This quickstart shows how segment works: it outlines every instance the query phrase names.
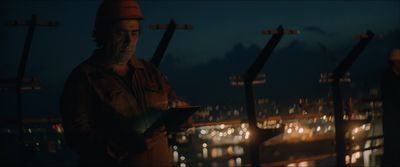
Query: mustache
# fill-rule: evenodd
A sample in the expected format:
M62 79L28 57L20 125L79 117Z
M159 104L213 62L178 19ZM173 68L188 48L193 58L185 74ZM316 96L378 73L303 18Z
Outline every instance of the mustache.
M126 47L126 45L121 41L115 41L109 43L104 47L105 51L105 60L110 64L121 63L129 60L134 54L136 48L134 47Z
M127 49L122 49L118 52L123 53L128 53L133 52L136 50L134 48L131 48Z
M126 44L126 43L122 41L124 40L111 40L114 42L109 42L105 47L106 51L107 49L109 53L113 54L117 53L130 52L134 52L136 48L135 46L130 46Z

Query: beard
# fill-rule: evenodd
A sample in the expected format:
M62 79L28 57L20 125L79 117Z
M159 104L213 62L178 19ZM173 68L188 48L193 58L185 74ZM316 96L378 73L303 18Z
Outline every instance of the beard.
M104 47L105 51L105 60L107 63L108 64L118 64L123 63L129 61L134 54L135 50L135 48L129 48L125 47L125 43L124 43L123 39L113 39Z

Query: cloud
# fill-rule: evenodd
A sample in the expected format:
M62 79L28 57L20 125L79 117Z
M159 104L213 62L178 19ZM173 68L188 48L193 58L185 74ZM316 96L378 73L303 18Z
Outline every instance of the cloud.
M317 34L322 36L329 37L335 37L335 34L333 33L329 33L322 29L316 26L306 26L308 27L304 27L303 30L306 31Z
M239 42L232 47L225 55L222 59L215 59L205 63L183 69L173 68L161 68L167 74L171 83L178 93L191 102L204 104L233 102L237 103L244 102L244 88L233 88L229 83L229 76L234 75L241 75L246 71L256 58L263 47L256 45L246 46ZM293 102L296 97L307 95L314 96L311 94L319 93L318 86L319 74L323 65L321 65L324 60L304 42L294 40L288 46L278 50L275 50L273 54L263 70L267 75L267 83L261 86L257 86L257 95L274 99L284 100ZM166 60L162 63L173 64Z
M328 48L325 44L319 41L317 42L316 43L316 44L320 50L321 51L321 55L328 59L330 61L336 63L338 60L335 56L334 57Z
M210 103L216 103L225 101L236 101L241 99L240 93L234 88L230 86L228 76L242 74L250 63L255 59L261 48L255 45L245 47L242 43L238 43L229 50L222 59L213 59L207 62L184 68L176 66L175 67L169 66L167 68L168 64L172 64L175 62L170 62L176 58L165 58L161 67L162 71L166 73L173 87L176 88L177 93L192 102L205 104ZM232 99L226 98L227 96L232 97ZM172 55L167 55L172 57Z
M298 97L320 98L328 97L330 84L319 84L320 73L331 72L351 49L354 45L340 45L329 50L322 42L316 45L309 45L306 41L293 40L285 47L275 50L262 71L267 74L267 84L255 87L257 97L266 97L278 101L282 105L289 105L295 103ZM162 65L162 71L167 74L171 83L178 93L191 102L195 104L236 103L244 103L244 88L234 88L229 85L229 76L234 75L243 74L253 62L263 46L255 45L246 46L239 42L234 45L226 53L222 59L214 59L204 63L189 67L181 68L170 64L176 64L176 60L171 54L162 62L168 66ZM387 33L385 38L373 40L355 63L350 69L353 79L352 90L346 93L352 93L362 90L367 92L369 88L378 87L381 75L387 64L387 59L386 55L390 52L391 48L399 47L400 41L400 31L397 29ZM333 58L339 61L332 61L321 55L321 50L329 54Z

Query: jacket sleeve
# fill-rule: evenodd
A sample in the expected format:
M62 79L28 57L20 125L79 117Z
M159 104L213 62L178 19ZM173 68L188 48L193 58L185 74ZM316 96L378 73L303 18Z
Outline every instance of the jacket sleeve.
M90 88L89 83L87 79L84 74L74 71L68 78L65 83L60 102L60 110L62 118L64 130L65 130L65 137L67 142L73 150L79 153L83 153L92 152L100 149L105 151L105 139L103 133L98 129L94 128L92 117L93 111L93 93Z
M66 81L62 95L60 105L61 114L63 119L63 124L65 132L65 136L68 143L72 149L79 153L85 154L100 153L106 152L114 158L118 158L128 152L141 152L147 149L143 136L135 132L133 120L116 113L107 116L107 123L103 122L102 127L94 123L95 121L99 122L93 114L94 112L98 112L98 105L95 99L95 93L84 73L74 72Z

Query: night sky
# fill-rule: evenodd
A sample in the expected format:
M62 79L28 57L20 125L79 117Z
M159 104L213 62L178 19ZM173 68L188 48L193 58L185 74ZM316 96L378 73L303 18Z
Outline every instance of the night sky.
M334 0L314 1L217 1L205 0L185 1L159 0L147 1L141 0L140 3L145 19L142 23L142 32L137 50L138 56L148 60L152 56L164 32L149 30L148 26L154 24L167 24L172 17L178 23L193 24L194 30L177 30L164 59L161 68L177 92L191 103L200 105L221 103L244 102L243 89L230 87L228 77L235 74L243 74L271 37L260 34L262 30L274 29L281 25L285 28L299 30L302 34L284 36L263 71L267 73L267 81L265 85L256 87L257 96L273 99L284 105L295 103L298 97L314 98L327 97L330 86L319 84L319 73L332 71L358 41L355 36L365 32L369 29L385 37L381 39L374 39L350 70L354 82L348 86L355 96L370 88L379 87L380 78L387 65L387 57L391 49L400 46L400 1L338 1ZM27 69L27 76L35 76L41 83L42 87L41 91L24 94L24 115L58 115L58 101L65 78L74 67L90 56L96 47L91 36L93 29L95 15L100 0L2 0L0 4L0 77L15 77L27 30L27 27L7 27L3 23L9 20L27 20L35 13L40 20L51 20L61 22L58 28L36 28ZM0 93L1 116L13 117L15 112L15 96L13 91Z

